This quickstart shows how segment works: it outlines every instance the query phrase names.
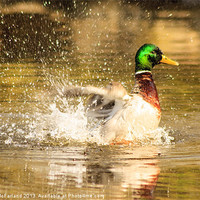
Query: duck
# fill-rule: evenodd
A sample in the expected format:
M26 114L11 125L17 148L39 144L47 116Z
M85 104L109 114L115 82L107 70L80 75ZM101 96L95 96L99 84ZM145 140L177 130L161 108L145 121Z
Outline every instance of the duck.
M64 97L86 96L90 96L85 109L88 117L98 119L104 121L100 125L100 133L104 142L111 144L127 143L127 136L131 134L133 139L138 134L147 135L158 128L161 117L161 109L158 95L155 83L154 82L152 74L152 69L157 65L162 64L166 64L178 66L179 63L166 57L160 49L155 44L144 44L137 50L135 57L135 82L132 90L129 94L120 82L112 82L105 87L101 88L89 85L84 87L82 86L70 86L66 88L63 93Z

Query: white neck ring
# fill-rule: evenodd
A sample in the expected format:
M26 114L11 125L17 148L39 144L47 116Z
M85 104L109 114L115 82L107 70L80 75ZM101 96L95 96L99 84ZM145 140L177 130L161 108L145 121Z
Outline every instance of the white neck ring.
M145 70L141 70L143 71L139 71L135 73L135 75L139 74L146 73L146 72L151 73L151 71Z

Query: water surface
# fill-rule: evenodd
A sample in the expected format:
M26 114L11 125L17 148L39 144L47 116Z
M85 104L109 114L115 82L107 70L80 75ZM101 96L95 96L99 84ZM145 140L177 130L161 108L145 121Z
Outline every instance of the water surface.
M199 184L200 170L199 112L200 98L200 91L199 52L200 40L199 7L186 9L177 4L174 8L152 10L142 7L138 4L110 1L99 1L98 3L92 2L74 5L65 5L63 10L59 6L36 3L1 4L1 53L0 76L1 85L0 92L0 152L0 199L18 199L22 198L37 199L198 199L200 192ZM134 56L137 50L144 43L153 43L159 46L166 55L180 63L179 67L160 65L155 67L153 74L158 90L162 111L162 119L153 141L148 141L132 146L109 146L101 144L101 139L97 131L93 129L95 122L89 125L84 113L84 98L72 99L62 99L58 94L67 84L104 86L111 81L120 81L130 92L134 82Z

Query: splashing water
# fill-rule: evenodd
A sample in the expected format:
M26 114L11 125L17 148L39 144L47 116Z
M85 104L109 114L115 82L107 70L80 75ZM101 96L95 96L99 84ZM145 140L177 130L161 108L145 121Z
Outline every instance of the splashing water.
M37 138L41 141L48 143L47 139L48 140L56 140L62 145L71 141L75 142L79 142L83 143L88 142L92 142L101 143L101 139L99 134L93 132L91 133L90 129L91 125L88 124L88 121L84 111L84 107L82 102L79 103L75 109L74 106L70 106L67 101L66 101L65 105L66 109L65 111L60 111L60 110L55 103L49 105L50 114L43 115L38 113L38 119L36 120L34 125L35 129L32 135L29 134L28 137L31 138L35 137L37 132Z
M51 146L57 145L61 146L63 145L67 145L71 143L91 143L104 144L100 132L100 124L98 120L91 120L89 121L85 113L84 102L83 98L79 98L76 102L72 99L66 99L61 97L62 89L67 85L62 83L62 87L60 87L60 83L54 83L54 86L57 91L57 95L55 95L54 102L49 103L47 102L39 109L32 114L34 115L26 114L18 114L18 115L10 113L6 122L0 128L0 136L4 144L10 145L11 144L20 145L25 144L44 145ZM130 141L134 141L134 143L142 145L150 144L157 145L165 145L171 144L174 138L169 135L169 131L164 128L159 128L154 131L148 134L148 137L141 134L134 134L129 133L129 135L125 138ZM13 123L11 118L18 118L17 122ZM46 107L47 112L44 111Z
M58 145L60 146L69 144L70 142L85 143L91 143L104 144L100 134L100 126L96 125L97 121L89 122L89 123L84 111L84 106L82 102L80 102L75 109L74 106L64 105L68 108L66 112L60 111L56 104L57 103L49 104L50 114L36 113L34 115L34 119L30 120L30 115L25 128L20 128L19 124L14 124L5 132L1 132L1 137L5 137L4 143L7 144L27 143L28 144L33 143L49 145ZM134 134L134 139L131 133L126 137L127 140L136 142L138 144L142 145L151 144L156 145L171 144L174 138L169 136L169 132L163 128L159 127L159 128L149 134L149 137L145 137L144 135L140 134Z

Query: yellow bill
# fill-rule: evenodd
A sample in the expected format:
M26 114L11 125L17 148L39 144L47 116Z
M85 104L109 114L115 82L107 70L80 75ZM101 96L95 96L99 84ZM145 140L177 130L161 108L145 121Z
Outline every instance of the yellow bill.
M161 59L160 63L171 64L169 65L174 65L178 66L179 64L179 63L168 58L164 55L162 55L162 59Z

